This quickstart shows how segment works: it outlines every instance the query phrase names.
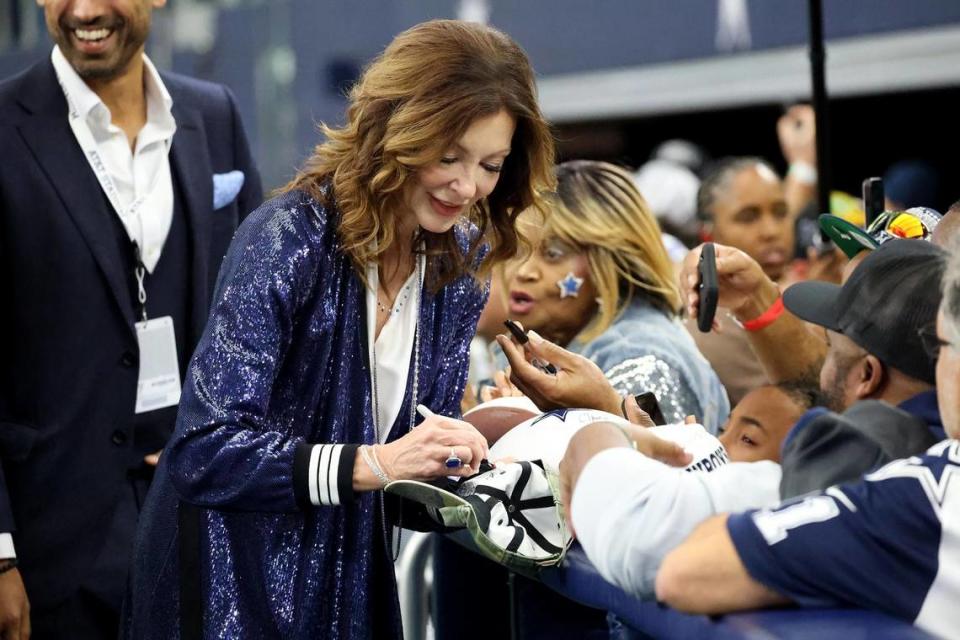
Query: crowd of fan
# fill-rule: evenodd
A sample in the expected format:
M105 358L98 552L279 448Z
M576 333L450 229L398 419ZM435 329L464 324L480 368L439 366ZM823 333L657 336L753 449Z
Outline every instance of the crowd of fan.
M331 128L291 182L266 203L231 90L158 70L143 53L157 1L39 1L54 46L49 55L0 84L0 280L9 300L0 327L0 633L3 638L403 637L390 540L393 526L446 532L455 525L488 536L471 561L501 571L520 544L559 563L572 532L605 579L639 598L656 598L684 611L715 613L779 604L864 607L888 612L941 636L959 629L960 487L950 481L960 464L960 257L950 247L960 205L940 216L929 167L910 160L890 168L883 214L840 193L831 197L831 215L817 216L813 110L795 105L776 123L787 175L759 157L710 161L690 143L669 141L637 173L603 162L573 159L554 168L555 143L536 101L535 75L523 49L506 34L480 23L435 19L401 32L352 85L344 126ZM438 638L496 637L497 598L468 599L484 588L482 570L435 537L435 624ZM718 312L711 332L700 332L698 270L704 240L715 248ZM530 419L482 424L483 404L510 400ZM471 353L473 384L463 396L467 346L484 300L487 266L496 272ZM575 608L541 602L516 608L561 617ZM527 508L546 514L545 527L516 530ZM587 637L572 625L547 637Z
M474 370L493 371L487 387L470 388L464 404L522 394L544 411L565 407L596 408L647 426L650 418L634 405L634 395L653 390L669 423L696 422L719 438L731 462L711 472L689 473L659 447L655 436L601 421L580 429L570 440L560 468L567 517L588 557L608 581L641 598L656 598L682 611L712 614L777 605L860 607L887 612L941 636L955 632L950 596L957 592L959 490L949 482L960 464L960 333L960 257L950 247L960 212L960 202L939 215L927 166L907 162L890 168L884 214L866 222L861 202L835 193L832 212L810 233L815 180L811 110L797 106L785 115L778 132L790 170L783 180L766 160L743 156L709 163L695 146L678 140L661 146L636 175L606 163L579 161L559 165L557 194L546 219L526 220L530 253L497 272L474 352ZM715 243L720 306L711 333L697 331L699 265L703 240ZM505 316L522 322L531 339L525 346L495 333ZM498 345L503 352L491 370L485 361ZM554 363L556 374L533 365L538 361Z

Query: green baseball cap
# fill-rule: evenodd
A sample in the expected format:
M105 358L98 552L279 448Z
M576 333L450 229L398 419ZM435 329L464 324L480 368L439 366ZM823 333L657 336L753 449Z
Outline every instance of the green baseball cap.
M865 230L858 226L838 216L830 214L821 214L818 219L820 227L843 252L848 258L852 258L864 250L873 250L879 247L880 243Z
M867 228L863 229L840 217L825 213L818 218L821 228L850 259L862 250L874 250L886 242L895 239L906 239L929 240L934 230L942 218L941 214L935 210L927 207L913 207L904 211L886 211L879 215Z

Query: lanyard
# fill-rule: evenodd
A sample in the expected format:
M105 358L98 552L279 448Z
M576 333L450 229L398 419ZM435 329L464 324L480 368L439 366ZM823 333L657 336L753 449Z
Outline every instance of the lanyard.
M142 253L139 245L134 241L132 243L136 264L134 269L134 273L138 287L138 292L137 296L140 315L142 322L146 323L148 319L146 308L146 293L144 284L144 280L146 272L146 268L142 258Z
M144 244L144 231L141 208L149 195L153 193L159 181L159 172L155 172L149 187L126 207L122 205L119 191L103 160L94 137L87 124L83 122L66 86L57 73L57 78L67 102L69 114L69 124L95 175L102 189L119 218L132 242L135 258L134 276L138 287L137 297L139 314L142 321L147 322L146 301L146 293L144 283L146 268L142 258L142 248Z

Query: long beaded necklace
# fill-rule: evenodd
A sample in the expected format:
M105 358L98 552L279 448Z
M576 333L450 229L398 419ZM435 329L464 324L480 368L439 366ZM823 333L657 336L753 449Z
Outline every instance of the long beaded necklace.
M408 433L413 429L416 416L416 407L419 401L420 334L419 325L422 297L423 272L421 258L416 256L416 276L414 284L417 293L415 318L413 356L414 362ZM373 341L372 356L372 390L373 418L377 443L382 442L379 408L379 390L377 374L376 337L370 336ZM399 557L402 538L402 509L398 510L397 539L396 545L392 551L393 561L396 562ZM383 526L384 537L388 542L388 548L392 546L389 541L393 538L385 516L385 496L381 496L380 503L380 513ZM383 308L377 291L377 304L385 311L392 311Z

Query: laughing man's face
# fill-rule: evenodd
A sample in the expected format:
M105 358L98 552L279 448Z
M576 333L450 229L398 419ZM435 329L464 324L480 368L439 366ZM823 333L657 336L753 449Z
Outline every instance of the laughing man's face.
M108 80L120 75L137 55L141 53L149 32L152 9L164 5L166 0L36 0L43 7L48 31L70 64L85 81Z

